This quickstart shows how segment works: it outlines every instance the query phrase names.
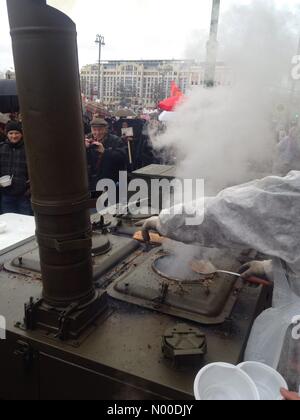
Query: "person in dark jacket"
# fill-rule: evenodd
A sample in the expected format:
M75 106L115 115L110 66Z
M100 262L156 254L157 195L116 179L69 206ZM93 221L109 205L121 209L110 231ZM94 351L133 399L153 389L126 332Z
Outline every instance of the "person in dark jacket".
M6 127L7 139L4 143L0 145L0 177L7 176L11 177L11 186L1 186L1 204L3 213L12 213L28 215L33 215L30 199L30 187L23 136L22 128L21 124L15 121L10 121Z
M92 133L85 139L87 154L88 171L89 177L90 191L96 191L97 182L102 179L110 179L117 183L119 179L119 172L125 170L126 166L126 148L121 139L120 138L109 133L108 128L108 123L103 119L95 117L91 124Z

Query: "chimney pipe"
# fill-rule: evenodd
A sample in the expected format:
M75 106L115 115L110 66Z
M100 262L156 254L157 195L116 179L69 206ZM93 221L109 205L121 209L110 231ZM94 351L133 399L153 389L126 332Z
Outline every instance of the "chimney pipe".
M88 207L89 195L83 130L79 72L75 24L66 15L47 5L46 0L7 0L18 91L30 177L33 206L37 229L36 233L39 246L43 286L43 300L47 305L63 308L75 301L83 305L94 300L96 293L92 282L91 235L91 227Z

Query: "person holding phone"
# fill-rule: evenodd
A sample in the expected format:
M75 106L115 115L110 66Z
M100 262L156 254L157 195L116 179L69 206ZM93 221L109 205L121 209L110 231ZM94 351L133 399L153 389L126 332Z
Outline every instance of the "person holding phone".
M103 118L94 118L91 124L91 134L86 137L85 141L87 157L89 181L90 191L96 191L96 187L99 180L104 179L110 179L117 183L119 179L119 172L126 169L126 147L120 138L109 133L108 124Z

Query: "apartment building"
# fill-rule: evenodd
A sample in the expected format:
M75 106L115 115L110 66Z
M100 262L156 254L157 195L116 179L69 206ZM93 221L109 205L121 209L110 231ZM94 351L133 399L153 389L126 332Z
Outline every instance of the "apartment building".
M204 84L205 64L190 60L142 60L140 61L110 61L101 63L100 84L100 101L106 105L140 106L155 107L159 101L169 96L171 83L173 79L184 93L188 90L196 86L200 86ZM98 64L84 66L81 71L81 83L82 93L89 99L94 99L98 98L98 80L99 68ZM216 71L216 85L226 85L230 84L232 79L230 70L224 63L218 63Z

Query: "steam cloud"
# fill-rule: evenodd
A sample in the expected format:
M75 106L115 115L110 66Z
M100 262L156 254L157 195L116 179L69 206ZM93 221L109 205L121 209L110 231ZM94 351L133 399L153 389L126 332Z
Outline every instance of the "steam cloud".
M210 89L197 88L190 92L186 101L176 111L176 118L168 124L167 132L154 141L159 147L172 146L178 150L178 176L188 178L204 178L206 183L206 194L214 194L226 187L267 175L271 172L274 147L276 143L274 125L272 121L274 109L289 97L288 91L292 57L297 51L298 31L296 15L284 8L278 9L273 0L254 0L250 5L234 7L225 15L221 15L219 38L219 57L232 71L232 85ZM191 45L188 46L188 55L191 56Z
M51 6L56 8L64 12L65 13L71 13L73 10L77 2L77 0L48 0L47 4L48 3Z

